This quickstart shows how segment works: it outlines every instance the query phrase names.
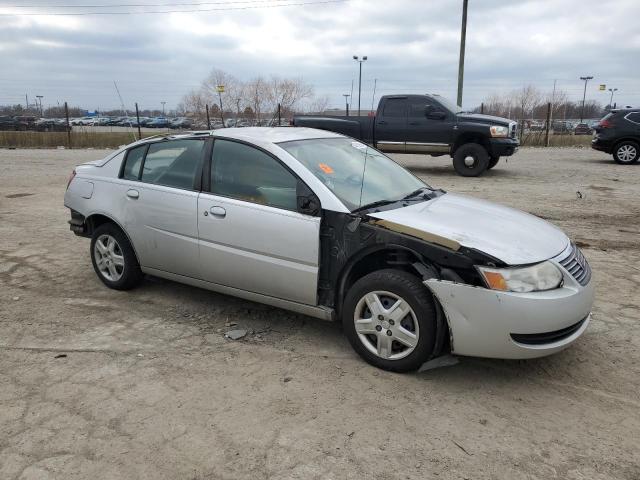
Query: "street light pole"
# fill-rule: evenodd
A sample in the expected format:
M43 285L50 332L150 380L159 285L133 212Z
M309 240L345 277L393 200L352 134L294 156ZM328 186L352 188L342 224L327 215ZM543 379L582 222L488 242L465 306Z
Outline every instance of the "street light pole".
M463 7L462 20L461 33L460 46L459 61L458 84L457 99L457 103L460 107L462 105L463 87L464 65L466 38L467 15L468 5L468 0L463 0Z
M359 64L359 80L358 101L358 116L360 116L361 106L361 90L362 70L362 63L367 60L367 56L363 56L360 60L358 56L353 56L353 59L357 61Z
M159 102L162 104L162 117L166 116L165 115L165 106L166 102L164 101Z
M349 116L349 107L348 98L351 96L348 94L343 94L343 95L345 98L345 108L346 116Z
M580 123L582 123L584 115L584 111L586 95L586 90L588 81L594 78L593 76L583 76L585 77L580 77L581 80L585 82L584 89L582 105Z
M614 92L618 90L617 88L610 88L608 89L611 93L609 108L610 112L613 108L613 100Z

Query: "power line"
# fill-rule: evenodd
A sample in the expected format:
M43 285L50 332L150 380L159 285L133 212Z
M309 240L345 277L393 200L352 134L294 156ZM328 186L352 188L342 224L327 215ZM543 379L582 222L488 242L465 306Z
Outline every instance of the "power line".
M350 0L323 0L321 1L315 1L292 3L268 5L257 5L233 7L202 9L174 10L151 11L131 12L76 12L54 13L0 13L1 17L12 16L81 16L110 15L131 15L154 14L179 13L191 13L202 12L221 11L244 10L267 8L275 8L293 6L301 6L327 4L343 3Z
M52 9L65 8L113 8L136 7L168 7L191 6L216 5L248 4L274 2L283 2L289 0L231 0L229 1L183 3L177 3L173 2L167 3L142 3L120 4L114 4L70 5L33 4L29 5L6 5L0 7L4 8L48 8Z

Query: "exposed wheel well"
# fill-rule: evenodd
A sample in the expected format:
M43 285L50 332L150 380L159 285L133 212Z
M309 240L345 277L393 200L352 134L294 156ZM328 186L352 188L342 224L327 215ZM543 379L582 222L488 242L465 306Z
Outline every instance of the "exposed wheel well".
M613 153L615 153L615 152L620 145L621 144L625 142L634 142L632 143L640 144L640 139L632 137L626 137L616 141L613 147Z
M337 286L336 299L336 306L338 317L341 315L340 311L347 291L354 285L356 281L368 274L375 271L389 268L406 272L421 278L432 278L438 276L435 269L425 261L423 257L412 250L404 247L394 246L392 247L383 247L366 253L346 267ZM439 315L436 348L437 355L450 349L448 321L440 304L436 297L430 292Z

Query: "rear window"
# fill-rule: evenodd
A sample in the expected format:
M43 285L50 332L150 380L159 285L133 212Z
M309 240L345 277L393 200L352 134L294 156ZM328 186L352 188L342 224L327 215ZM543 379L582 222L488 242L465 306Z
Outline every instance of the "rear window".
M632 112L626 116L626 119L634 123L639 124L640 124L640 112Z
M403 98L401 99L393 98L389 98L391 99L386 99L383 111L383 116L388 117L406 117L406 111L407 99Z

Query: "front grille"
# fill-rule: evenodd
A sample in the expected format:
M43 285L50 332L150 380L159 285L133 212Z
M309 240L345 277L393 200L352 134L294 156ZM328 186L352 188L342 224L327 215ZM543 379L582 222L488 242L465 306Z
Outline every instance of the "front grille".
M571 246L571 251L567 257L558 261L582 286L586 286L589 282L591 278L591 269L586 259L578 247L574 243Z
M557 331L531 334L510 334L511 338L518 343L530 345L542 345L557 342L569 337L579 330L580 328L588 318L588 316L575 324Z

